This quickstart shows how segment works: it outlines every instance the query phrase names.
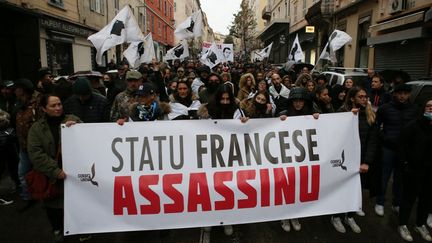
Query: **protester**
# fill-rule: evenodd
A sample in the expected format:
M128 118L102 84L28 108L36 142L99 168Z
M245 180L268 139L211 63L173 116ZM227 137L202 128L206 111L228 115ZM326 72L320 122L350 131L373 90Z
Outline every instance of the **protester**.
M384 88L384 80L382 76L378 75L373 75L371 83L370 100L375 111L377 111L379 107L383 106L382 105L391 101L391 96Z
M287 100L287 109L277 114L283 122L288 119L287 118L291 116L308 115L312 115L317 120L319 116L319 113L314 112L312 106L312 102L305 88L297 87L291 90L289 97ZM290 219L281 220L281 226L284 231L289 232L291 228L290 222L296 232L301 230L301 225L298 219L294 218Z
M99 93L93 91L89 81L86 77L80 77L73 83L73 95L66 100L64 104L64 110L66 114L72 114L78 117L85 123L109 122L110 108L107 99Z
M432 204L432 162L430 154L430 146L432 143L432 99L428 99L423 107L422 114L416 119L407 124L401 131L399 152L401 152L400 158L402 174L402 199L400 207L399 222L398 232L403 239L407 241L414 241L407 227L410 214L416 200L418 200L416 216L416 224L415 229L422 237L426 241L432 241L432 238L426 226L429 211Z
M29 130L27 147L30 160L33 164L33 169L47 176L51 182L55 183L59 190L63 190L63 182L66 178L66 175L62 168L60 145L61 140L60 135L60 124L65 123L67 127L81 121L77 117L64 114L62 105L59 97L47 94L41 97L40 104L45 115L33 124ZM63 234L63 194L57 198L49 199L43 201L47 215L53 231L55 242L62 242Z
M375 126L375 122L376 116L372 109L371 105L368 103L366 91L362 88L358 87L353 87L348 93L344 105L338 110L341 112L346 112L350 111L357 115L359 120L360 152L360 168L359 170L361 174L362 185L368 185L364 187L370 188L370 181L365 175L368 173L374 162L378 141L378 133ZM361 229L356 222L354 218L355 212L348 212L346 213L338 214L332 216L331 221L336 230L341 233L345 233L346 230L341 220L344 216L344 222L348 225L354 233L361 233ZM364 213L362 210L358 213L364 217Z
M377 124L380 129L381 127L382 149L382 178L380 191L377 197L375 208L375 213L379 216L384 216L384 208L385 196L388 182L392 173L393 173L393 182L392 191L393 195L392 204L392 210L398 213L401 200L401 169L398 162L400 158L398 155L398 143L401 129L407 124L415 119L417 112L416 106L410 103L409 99L411 90L410 86L406 84L401 84L395 87L392 101L380 107L377 112Z
M170 101L169 106L170 104L171 111L168 115L168 120L179 120L198 119L197 111L201 105L201 103L198 98L193 94L191 89L187 82L179 82L175 91L170 97Z
M324 86L320 86L316 88L315 96L315 100L313 104L313 110L321 114L324 113L333 113L334 111L331 101L332 100L329 94L328 88Z
M345 88L347 91L347 92L355 86L355 84L352 78L351 77L347 77L344 82L343 84Z
M127 86L126 90L120 93L116 96L113 104L111 110L111 121L116 121L121 118L127 118L127 114L129 114L129 105L135 102L135 93L138 89L142 83L142 74L137 71L128 71L126 74Z
M269 92L273 100L276 107L275 113L277 114L281 111L287 108L285 106L290 93L290 90L282 84L282 81L279 74L274 74L272 75L271 76L271 82L272 84L270 88L269 87Z
M253 94L255 91L255 85L256 85L254 76L250 73L245 73L247 74L242 75L240 79L239 88L240 89L237 95L237 99L240 101L244 101L243 100L248 98L251 93Z
M346 91L345 87L339 84L335 84L332 89L332 97L331 95L332 101L332 105L334 109L336 111L344 104L346 95Z
M270 95L265 91L263 92L256 92L254 96L253 97L249 99L245 99L240 103L240 107L244 112L246 117L253 118L265 118L272 117L272 105L270 101Z
M104 80L104 84L107 89L107 96L109 107L113 104L115 99L118 94L122 92L127 88L126 75L126 74L128 70L128 65L125 63L121 63L117 68L117 77L113 78L113 76L108 82Z
M18 101L17 105L16 128L17 136L19 143L19 155L18 174L21 185L21 191L20 196L24 203L24 204L20 211L26 210L34 205L35 201L32 200L30 196L25 178L25 175L31 170L32 166L27 149L27 139L29 130L32 125L36 121L42 116L43 112L39 105L41 94L34 90L34 85L29 79L18 79L15 83L15 91Z
M210 73L212 74L208 75L208 80L206 84L203 89L199 92L198 96L200 101L202 104L207 103L212 99L219 86L221 85L221 80L218 74L214 73Z

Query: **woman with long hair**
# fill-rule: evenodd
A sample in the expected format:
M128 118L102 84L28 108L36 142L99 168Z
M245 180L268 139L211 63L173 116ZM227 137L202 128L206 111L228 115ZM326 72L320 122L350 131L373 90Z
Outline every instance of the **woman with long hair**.
M170 97L170 103L169 103L171 110L168 115L168 119L173 120L179 120L198 119L197 111L201 105L199 99L192 92L190 85L186 82L178 82L176 89Z
M374 159L377 151L378 139L378 132L375 123L376 116L371 105L368 101L368 97L366 92L363 88L357 87L353 87L348 93L344 105L338 110L341 112L348 112L350 111L358 115L359 123L360 148L361 154L360 167L359 171L361 175L362 186L371 189L371 178L366 176L371 175L371 167L373 167ZM358 233L362 232L360 227L359 227L354 219L355 212L349 212L331 216L331 221L336 230L341 233L345 233L346 231L341 219L342 216L345 216L345 223L349 225L353 232ZM364 215L363 211L359 211L358 215Z
M249 73L245 73L247 74L242 75L239 82L239 90L237 96L240 102L241 101L249 97L249 94L255 92L255 79L253 75Z

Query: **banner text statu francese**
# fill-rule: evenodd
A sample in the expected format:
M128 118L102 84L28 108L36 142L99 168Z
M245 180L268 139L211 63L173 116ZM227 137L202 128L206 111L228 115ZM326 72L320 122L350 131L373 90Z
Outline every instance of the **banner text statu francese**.
M256 133L250 134L231 134L229 141L225 142L223 137L217 134L199 134L195 136L196 142L196 155L197 161L196 170L186 172L182 170L184 163L183 136L179 136L177 140L179 149L179 161L174 162L174 136L155 136L151 138L147 137L139 139L138 137L114 138L111 147L113 153L118 160L118 165L111 167L113 172L135 171L136 167L134 157L137 148L142 148L139 166L139 172L145 169L155 170L155 166L150 149L150 141L158 143L158 170L163 170L162 155L162 148L169 147L170 167L180 173L160 174L161 173L141 175L137 181L133 181L131 176L115 176L114 183L114 192L113 215L126 215L197 212L199 207L203 211L240 209L245 208L266 207L274 205L291 204L295 203L297 193L299 202L318 201L320 188L320 174L319 155L313 151L319 146L314 138L317 129L306 129L304 130L294 130L290 135L288 131L270 132L263 134ZM117 148L125 144L130 145L129 153L130 163L126 167L124 158ZM203 162L207 161L205 156L210 156L211 168L227 168L227 171L219 171L203 170ZM142 205L137 205L135 195L136 191L150 203ZM238 189L245 195L238 195L225 183L234 181ZM218 193L224 200L212 201L210 194ZM161 193L171 199L172 203L161 203ZM183 191L179 190L174 186L187 183L188 190ZM244 141L244 155L240 150L239 135ZM269 151L272 146L278 146L277 153ZM294 157L287 154L292 150L296 151ZM162 190L154 190L154 186L161 186ZM228 155L228 160L224 160L222 155ZM229 169L234 166L238 169L234 171ZM271 164L268 168L262 162ZM252 168L248 169L253 163L257 164ZM302 164L294 166L293 162ZM264 167L257 170L257 166ZM298 187L300 192L295 192ZM169 146L163 146L165 142ZM188 182L183 178L189 178Z

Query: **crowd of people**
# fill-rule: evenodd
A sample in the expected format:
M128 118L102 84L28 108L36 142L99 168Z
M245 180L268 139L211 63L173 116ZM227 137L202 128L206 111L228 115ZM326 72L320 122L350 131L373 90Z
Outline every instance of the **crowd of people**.
M349 77L341 84L330 86L325 75L312 75L310 70L306 67L296 72L292 64L279 68L263 63L244 64L239 62L220 64L212 69L195 60L175 61L169 64L155 62L141 65L137 70L132 70L126 62L121 62L116 68L99 76L81 75L69 79L62 77L56 80L48 69L40 69L38 80L20 79L12 81L1 80L0 109L0 178L9 177L12 182L9 193L19 188L20 198L25 202L20 210L25 211L36 203L28 192L25 176L32 168L47 176L61 188L67 173L62 168L60 145L60 124L64 123L68 126L79 123L115 122L120 125L130 121L177 120L204 119L236 119L246 123L249 119L279 117L282 121L289 117L311 115L317 120L322 113L351 112L358 116L361 158L360 169L362 186L369 191L371 196L376 196L375 212L379 217L385 214L385 196L389 180L392 175L392 205L391 210L399 214L398 232L405 241L414 241L407 226L413 204L418 200L415 230L427 241L432 241L427 227L432 227L432 161L427 151L432 141L432 96L420 108L409 101L411 86L401 83L387 88L383 78L372 70L368 71L368 76L361 84L357 84ZM63 197L43 201L57 242L61 242L62 237ZM347 225L354 233L361 233L361 228L355 221L356 215L365 216L364 211L348 212L331 216L331 223L338 232L345 233ZM300 219L287 219L280 222L284 231L301 230ZM6 193L0 191L0 204L4 206L13 202ZM233 234L233 226L224 226L224 232L228 235ZM210 228L205 228L204 232L210 232Z

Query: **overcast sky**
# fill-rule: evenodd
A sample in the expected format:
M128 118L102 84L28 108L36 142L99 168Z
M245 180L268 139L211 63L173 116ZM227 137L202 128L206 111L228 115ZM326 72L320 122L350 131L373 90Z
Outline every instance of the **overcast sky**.
M233 20L233 14L238 12L240 10L240 6L241 0L201 0L201 6L202 10L206 13L209 25L215 32L219 32L226 35L229 34L229 29L228 29L231 24Z

